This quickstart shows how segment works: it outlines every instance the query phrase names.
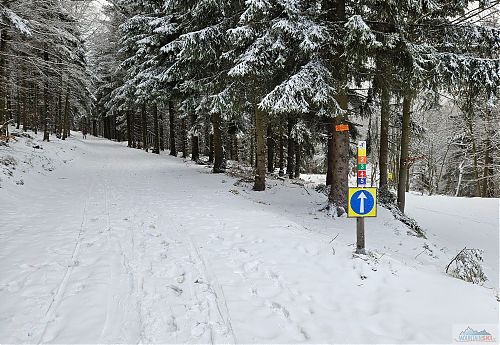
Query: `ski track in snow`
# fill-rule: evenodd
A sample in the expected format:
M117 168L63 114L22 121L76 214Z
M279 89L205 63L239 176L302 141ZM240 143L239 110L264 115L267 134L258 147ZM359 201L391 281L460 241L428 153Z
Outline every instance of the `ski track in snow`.
M65 152L72 164L58 167L51 175L25 176L25 186L1 190L0 201L9 201L0 218L1 239L0 246L0 342L63 343L215 343L377 342L399 343L451 342L452 326L459 323L498 323L498 306L492 291L447 277L433 268L437 259L427 256L428 267L413 259L425 241L411 237L399 238L405 248L416 247L407 255L392 249L382 258L352 258L352 243L343 243L341 238L329 243L338 232L345 237L353 232L342 227L351 220L339 220L337 225L327 217L312 216L312 208L319 208L315 199L303 207L309 215L292 213L294 196L270 207L259 200L277 201L272 197L280 191L277 186L254 198L239 186L240 194L229 193L234 181L226 176L208 174L205 167L186 166L180 159L152 155L101 139L92 138L84 141L72 137L69 141L76 151ZM389 231L385 238L398 238L390 218L379 220Z

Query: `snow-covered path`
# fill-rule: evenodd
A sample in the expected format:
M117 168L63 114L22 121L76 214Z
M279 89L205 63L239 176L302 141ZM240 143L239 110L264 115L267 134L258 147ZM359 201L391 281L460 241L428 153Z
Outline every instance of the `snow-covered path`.
M74 160L50 173L26 177L23 188L1 190L2 213L0 217L0 342L59 343L258 343L322 342L405 343L451 342L455 324L498 323L498 305L491 290L453 279L431 269L420 269L390 255L377 259L352 258L352 246L341 242L335 247L330 240L343 229L307 229L292 215L243 196L245 190L233 186L233 178L210 174L208 169L185 163L180 159L143 153L113 142L94 138L83 142L73 138Z

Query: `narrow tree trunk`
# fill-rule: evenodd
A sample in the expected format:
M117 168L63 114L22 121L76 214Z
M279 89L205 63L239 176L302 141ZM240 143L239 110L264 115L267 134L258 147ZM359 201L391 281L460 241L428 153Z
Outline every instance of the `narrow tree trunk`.
M215 162L214 161L214 154L215 156L214 147L214 135L215 134L211 133L209 135L209 143L208 150L209 148L208 157L208 161L211 163Z
M169 143L170 149L170 155L175 156L177 156L176 144L175 135L175 121L174 106L172 101L168 101L169 115L169 135L170 145Z
M254 128L251 132L250 143L250 155L249 159L250 163L250 166L253 167L255 166L255 130ZM252 116L252 123L254 123L254 116Z
M160 154L160 140L159 135L160 137L159 129L158 112L158 108L156 102L153 102L152 107L153 116L154 128L154 138L153 143L154 141L154 146L153 153L158 154Z
M301 146L299 142L296 142L295 151L295 155L296 159L295 164L295 178L300 178L301 157Z
M288 115L287 128L288 141L287 144L287 174L289 178L293 178L294 174L294 146L295 146L292 134L294 123L293 119L291 115Z
M472 146L473 164L473 174L475 182L475 191L474 196L476 197L480 197L481 195L481 185L479 179L479 173L477 152L476 141L475 134L474 136L473 129L472 120L470 120L469 125L469 127L471 135Z
M35 134L38 134L39 120L38 98L38 87L35 81L34 84L34 117L33 121L34 129Z
M224 152L222 138L222 120L221 115L218 111L212 115L213 129L213 138L214 154L214 158L213 173L221 173L225 171Z
M335 119L333 118L329 118L328 121L328 128L327 151L327 165L326 184L327 186L331 186L333 174L335 154L334 151L334 139L333 141L335 130Z
M380 138L379 161L379 192L383 195L388 193L388 176L389 132L390 110L389 104L390 100L389 92L385 83L382 83L381 88L381 100L380 131Z
M46 75L45 77L43 95L43 106L44 128L44 132L43 141L49 141L49 123L48 115L49 117L48 110L48 89L49 87L48 82L48 78ZM45 50L43 54L44 61L47 62L48 60L48 52Z
M197 114L193 111L191 114L191 160L197 162L199 159L199 139L198 132L196 128Z
M5 109L6 90L7 84L4 80L5 78L5 72L6 58L4 54L6 47L7 38L6 36L8 31L4 28L0 30L0 126L6 122ZM5 132L0 132L0 135L7 133L8 128L6 125Z
M410 188L411 170L412 172L411 167L411 165L410 164L407 168L407 176L405 186L405 191L408 192L409 192Z
M204 131L204 155L206 156L210 156L211 148L211 129L212 127L211 122L208 118L205 120Z
M279 136L280 134L279 143L279 175L280 177L284 176L284 139L283 141L284 136L283 129L283 125L280 120L279 128L280 126L280 131Z
M164 119L163 112L162 110L159 114L159 141L160 151L164 151L165 150L165 146L164 127Z
M403 99L403 114L401 136L400 156L399 165L398 191L397 204L401 212L405 212L405 198L406 186L408 171L408 157L409 153L410 133L410 128L411 106L412 100L410 95L405 95Z
M23 96L22 107L22 113L21 118L23 126L22 125L23 131L26 131L28 127L27 120L27 109L28 111L26 100L27 96L26 94L24 98Z
M235 133L233 136L233 141L234 159L235 161L239 161L239 148L238 137Z
M147 103L143 102L141 112L141 116L142 124L141 122L142 132L142 142L143 148L147 153L149 147L147 137L147 121L146 108L146 104Z
M266 115L256 104L255 109L256 148L256 172L254 185L253 190L257 191L261 191L265 190L266 166L266 142L265 138L266 128Z
M187 132L186 118L184 115L181 120L181 129L182 149L182 158L187 158L188 156L188 151Z
M491 155L492 147L491 138L494 134L494 126L491 122L491 113L487 113L487 120L486 137L484 141L484 165L483 176L482 193L482 197L485 198L493 197L494 195L493 181L492 177L494 174L492 153Z
M269 123L267 127L267 172L269 173L273 173L274 171L274 164L275 146L272 127L272 123Z
M21 118L22 118L21 113L21 97L20 88L18 85L17 89L17 93L16 112L17 119L16 124L16 129L18 129L20 128Z
M64 112L63 123L63 134L62 139L64 140L68 137L69 129L69 91L66 91L65 102Z
M127 135L127 139L128 143L127 146L131 148L133 147L133 141L131 127L132 129L132 117L131 112L132 111L128 110L126 112L126 117Z
M63 99L62 101L63 95L63 78L62 73L59 79L59 81L58 95L56 96L58 97L57 104L58 104L57 109L57 125L56 136L60 139L62 135L63 121L63 103L62 105Z

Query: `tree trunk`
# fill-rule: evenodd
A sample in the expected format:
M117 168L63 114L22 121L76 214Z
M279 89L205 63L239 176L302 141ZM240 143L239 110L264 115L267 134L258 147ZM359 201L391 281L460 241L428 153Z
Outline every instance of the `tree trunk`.
M169 141L170 151L170 155L175 156L177 156L176 144L175 135L175 118L173 102L169 100L168 104L169 112L169 137L170 143Z
M291 115L288 115L287 128L288 141L287 144L287 167L286 171L289 178L293 178L294 174L294 148L295 144L292 136L293 126L294 128L294 123L293 119Z
M254 185L253 190L257 191L261 191L265 190L266 166L266 141L265 137L266 129L266 114L255 104L255 110L256 148L256 172Z
M33 117L34 115L33 122L34 130L35 134L38 134L39 120L38 98L38 87L35 81L34 84L34 112Z
M211 129L212 127L211 122L208 118L208 120L205 120L204 133L204 155L206 156L210 156L211 152ZM209 159L210 163L214 161Z
M158 154L160 154L160 140L159 135L160 137L159 129L158 112L158 108L156 102L153 102L152 107L153 116L154 128L154 138L153 143L154 141L154 146L153 153Z
M492 150L492 146L491 137L494 136L494 126L491 122L491 117L492 115L490 111L487 115L487 120L486 137L484 141L484 166L483 175L482 194L481 194L483 198L494 197L493 174L494 176L493 160L491 152Z
M146 104L147 103L143 102L141 112L141 117L142 137L142 144L143 148L147 153L149 147L147 137L147 121L146 108Z
M386 83L381 83L381 96L380 103L381 101L380 130L380 138L379 161L379 192L383 195L388 192L388 176L389 134L390 108L389 106L390 98Z
M279 128L280 126L279 141L279 175L280 177L284 176L284 142L283 138L284 136L283 129L283 125L280 120Z
M63 134L62 139L64 140L68 137L69 131L69 92L67 89L65 99L64 115L63 120Z
M62 101L63 103L62 97L63 99L63 78L62 73L59 79L59 82L57 108L57 125L56 136L60 139L62 135L63 123L63 108Z
M295 178L300 178L301 157L301 146L299 142L296 142L295 151L295 155L296 159L295 164Z
M132 120L131 111L129 110L127 110L126 115L127 137L128 144L127 146L131 148L133 147L133 141L131 127L132 129Z
M347 212L348 177L349 173L349 132L345 131L339 132L335 131L333 137L334 167L332 177L332 182L330 190L329 201L336 209L336 215L340 216ZM343 109L347 109L347 96L343 95L338 99L340 100L339 104ZM335 125L344 123L346 121L342 115L335 118Z
M239 161L239 148L238 137L235 133L233 136L233 142L234 158L232 158L236 161Z
M481 185L479 179L478 156L477 158L478 153L477 152L476 141L474 133L473 134L472 115L469 123L469 127L471 135L472 146L473 162L473 174L475 182L475 192L474 196L476 197L480 197L481 195Z
M334 150L334 139L333 141L335 130L335 118L328 118L328 128L327 151L327 164L326 185L331 187L332 182L334 166L335 153Z
M208 160L211 163L215 162L214 161L214 154L215 156L214 149L214 135L215 134L211 133L209 135L209 147Z
M409 153L410 133L410 128L411 106L412 101L411 96L407 94L403 99L403 114L401 136L400 156L399 165L398 191L397 202L398 207L401 212L404 212L405 208L405 199L406 185L408 173L408 157Z
M213 169L213 173L221 173L225 171L224 152L222 138L222 120L221 115L218 111L212 115L213 129L214 162Z
M26 100L27 97L26 94L24 98L23 96L22 107L22 113L21 118L23 126L22 127L23 131L26 131L28 127L27 120L27 110L28 112Z
M16 129L20 129L20 125L22 116L21 115L21 99L20 88L18 85L17 90L17 94L16 111L16 115L17 119L16 124Z
M340 216L347 212L348 181L349 167L349 131L335 132L333 138L334 167L332 177L329 198L329 204L337 209L335 215ZM348 106L347 86L342 86L336 97L340 108L347 114ZM347 85L348 79L346 62L341 56L345 53L341 47L338 52L340 64L338 67L343 85ZM336 2L336 20L342 21L346 21L345 0L340 0ZM344 123L347 119L348 115L341 114L335 118L335 125Z
M272 127L272 123L269 123L267 127L267 172L269 173L273 173L274 171L274 164L275 146Z
M252 129L251 131L250 144L250 158L249 156L250 166L253 168L255 165L255 129ZM254 116L252 116L252 123L254 123Z
M0 126L6 122L5 109L6 90L7 84L4 79L6 79L5 75L6 75L5 71L6 59L4 53L6 49L7 35L7 30L4 28L0 30ZM7 133L8 127L7 125L4 132L0 132L0 135Z
M165 140L164 133L164 121L163 112L162 110L159 114L159 142L160 150L163 151L165 150L165 145L164 138Z
M182 149L182 158L187 158L188 156L188 151L187 132L186 118L184 115L181 120L181 129Z
M191 156L191 160L197 162L199 159L199 139L198 132L196 128L196 126L197 116L195 112L191 112L191 152L192 150Z
M48 96L48 87L49 89L48 80L48 76L45 76L43 95L43 106L44 128L44 132L43 141L49 141L49 125L48 120L49 122L48 115L49 117L48 110L48 101L49 103ZM43 58L46 63L48 60L48 52L45 50L43 54Z

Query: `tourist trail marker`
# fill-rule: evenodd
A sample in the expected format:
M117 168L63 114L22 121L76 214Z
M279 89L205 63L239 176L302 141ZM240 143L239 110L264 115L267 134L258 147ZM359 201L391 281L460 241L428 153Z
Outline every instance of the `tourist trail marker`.
M358 141L357 158L357 187L350 187L348 193L348 217L356 217L356 224L357 242L356 253L361 254L365 254L365 243L364 220L365 217L376 217L377 213L377 189L372 187L366 187L367 177L366 167L367 163L366 150L366 141Z
M338 132L348 131L349 129L349 125L347 124L339 124L335 126L335 130Z
M350 187L349 192L348 217L376 217L377 213L377 188L371 187L363 188L357 187Z

